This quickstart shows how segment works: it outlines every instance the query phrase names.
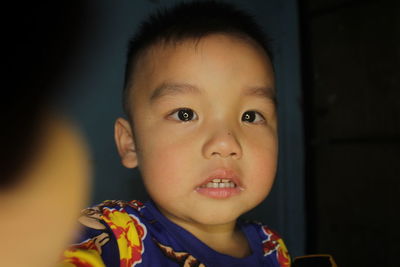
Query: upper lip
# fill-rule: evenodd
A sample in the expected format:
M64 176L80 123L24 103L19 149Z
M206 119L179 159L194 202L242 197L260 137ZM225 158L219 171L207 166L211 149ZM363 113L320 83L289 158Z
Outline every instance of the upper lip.
M212 182L213 179L228 179L234 183L239 187L241 186L240 182L239 177L236 173L236 172L230 169L224 168L220 168L213 170L204 181L200 183L197 187L199 187L206 184L210 182Z

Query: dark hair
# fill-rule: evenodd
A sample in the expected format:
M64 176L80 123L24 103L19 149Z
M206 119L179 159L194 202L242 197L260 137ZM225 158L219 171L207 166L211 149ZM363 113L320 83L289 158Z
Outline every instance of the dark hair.
M56 96L65 78L65 74L77 48L86 12L86 1L77 1L73 3L69 1L45 1L41 2L31 1L22 4L16 1L7 1L2 6L4 13L2 17L7 23L3 22L3 25L7 25L2 32L2 44L6 47L2 48L2 62L5 67L4 75L2 77L2 98L3 102L0 106L0 122L3 127L0 136L0 190L13 186L21 179L20 173L25 170L28 162L33 157L40 133L41 123L48 108Z
M168 43L175 44L180 41L187 39L193 39L198 40L205 36L215 33L223 33L236 36L241 38L250 39L254 41L263 48L272 61L272 56L265 36L261 28L250 15L231 4L225 2L209 1L196 1L192 2L183 2L169 9L159 10L142 23L138 31L129 42L127 61L125 71L125 79L123 91L123 110L130 119L129 97L133 74L137 60L148 48L156 44L163 43Z

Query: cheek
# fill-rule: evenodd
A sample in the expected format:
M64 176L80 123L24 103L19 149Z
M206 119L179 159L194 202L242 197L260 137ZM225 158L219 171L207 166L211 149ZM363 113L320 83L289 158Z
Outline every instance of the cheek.
M146 148L140 152L139 167L145 180L144 181L149 193L153 190L161 190L162 188L164 194L171 192L177 191L177 186L181 187L185 187L191 179L186 179L184 178L193 175L196 166L196 151L193 144L188 143L183 139L179 139L175 140L168 137L157 138L157 135L143 139L142 146Z
M277 145L277 139L271 135L269 139L264 139L264 142L260 142L249 144L248 156L246 161L247 163L245 167L247 172L251 174L250 178L252 183L260 186L260 189L268 189L271 187L275 177L277 165L277 158L278 154ZM255 140L263 140L261 139L252 139Z
M273 182L276 173L277 161L276 156L277 158L277 154L272 151L268 151L268 152L259 153L257 157L257 154L253 157L251 167L252 165L252 169L251 171L253 175L252 176L254 180L257 180L257 184L262 184L264 185Z

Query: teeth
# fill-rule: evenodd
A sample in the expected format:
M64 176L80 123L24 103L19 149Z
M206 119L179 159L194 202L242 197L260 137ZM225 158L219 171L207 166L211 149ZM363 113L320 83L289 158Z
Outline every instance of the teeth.
M212 182L217 183L221 182L221 179L213 179ZM225 180L225 179L224 178L224 180Z
M201 186L203 188L233 188L237 186L232 182L229 181L229 179L222 179L222 182L214 182L216 181L214 180L219 180L221 181L221 179L215 179L210 182L206 184Z

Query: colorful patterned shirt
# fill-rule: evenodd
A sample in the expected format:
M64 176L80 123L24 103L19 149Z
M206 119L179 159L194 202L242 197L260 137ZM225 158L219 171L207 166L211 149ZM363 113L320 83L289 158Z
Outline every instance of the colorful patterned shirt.
M244 258L237 258L216 252L187 231L169 220L159 212L155 205L151 201L144 204L136 200L128 202L120 201L106 201L99 205L83 210L83 215L79 220L84 226L84 231L79 242L68 248L63 255L62 266L85 266L90 267L113 266L161 266L169 267L186 266L210 267L217 266L262 266L275 267L290 266L290 259L286 248L281 238L269 228L258 223L252 223L238 221L238 225L245 235L249 242L252 254Z

